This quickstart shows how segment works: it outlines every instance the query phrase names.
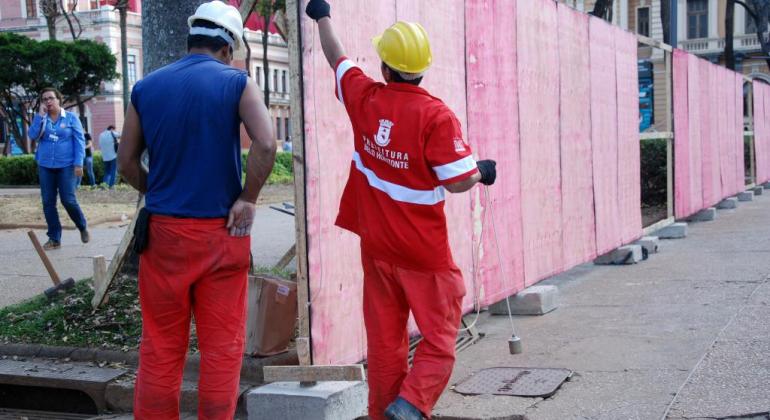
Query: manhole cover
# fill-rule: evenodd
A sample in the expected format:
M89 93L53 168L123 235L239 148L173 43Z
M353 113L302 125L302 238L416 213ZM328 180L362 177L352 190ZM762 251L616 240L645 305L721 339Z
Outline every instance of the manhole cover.
M489 394L528 397L548 397L554 394L559 387L573 372L567 369L551 368L529 368L507 367L483 369L455 386L454 390L460 394L471 395Z

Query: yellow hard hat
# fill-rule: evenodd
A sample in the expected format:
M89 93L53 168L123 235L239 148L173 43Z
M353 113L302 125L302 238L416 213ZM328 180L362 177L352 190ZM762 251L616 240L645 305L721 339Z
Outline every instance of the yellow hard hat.
M379 36L371 40L381 60L391 68L397 71L407 73L421 73L428 69L432 62L432 55L427 34L424 28L418 23L399 21L387 29Z

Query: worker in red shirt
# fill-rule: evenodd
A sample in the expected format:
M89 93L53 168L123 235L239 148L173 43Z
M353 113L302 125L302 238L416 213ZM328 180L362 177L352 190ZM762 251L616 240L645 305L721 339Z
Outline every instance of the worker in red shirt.
M306 7L307 16L317 21L323 53L336 74L336 96L345 107L352 125L355 149L336 224L359 235L364 276L363 312L367 335L369 394L369 416L373 419L419 419L430 416L433 407L449 380L455 359L455 346L461 315L461 305L465 290L461 272L454 263L449 245L444 207L445 190L455 193L465 192L478 183L491 185L496 178L495 162L490 160L475 161L456 116L443 102L418 86L432 61L427 33L418 23L398 22L372 41L382 62L381 69L385 84L374 81L346 57L342 46L332 27L329 4L323 0L311 0ZM407 362L409 342L407 322L411 310L423 338L417 348L411 372Z

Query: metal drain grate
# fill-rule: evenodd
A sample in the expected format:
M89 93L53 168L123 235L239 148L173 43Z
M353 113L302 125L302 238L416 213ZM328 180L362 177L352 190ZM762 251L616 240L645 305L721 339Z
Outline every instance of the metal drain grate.
M454 387L454 391L464 395L477 395L486 394L531 397L541 397L545 398L553 395L563 382L572 375L572 371L567 369L549 368L532 368L498 367L485 369L474 374Z
M72 414L68 413L44 411L30 410L12 409L0 408L0 420L19 420L23 419L30 420L79 420L90 419L95 416L91 414Z

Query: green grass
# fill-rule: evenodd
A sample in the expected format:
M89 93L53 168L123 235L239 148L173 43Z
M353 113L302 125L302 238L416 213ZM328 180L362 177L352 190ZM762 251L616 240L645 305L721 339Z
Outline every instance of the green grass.
M128 276L118 276L110 288L108 302L96 311L91 308L91 301L94 294L91 279L80 280L67 294L61 294L50 301L42 295L12 306L0 309L0 341L6 343L23 343L59 346L92 347L126 351L138 349L142 325L136 278ZM276 270L266 267L256 267L255 272L273 275L284 278L289 278L293 272L286 270ZM193 325L190 337L190 351L194 352L198 347Z

